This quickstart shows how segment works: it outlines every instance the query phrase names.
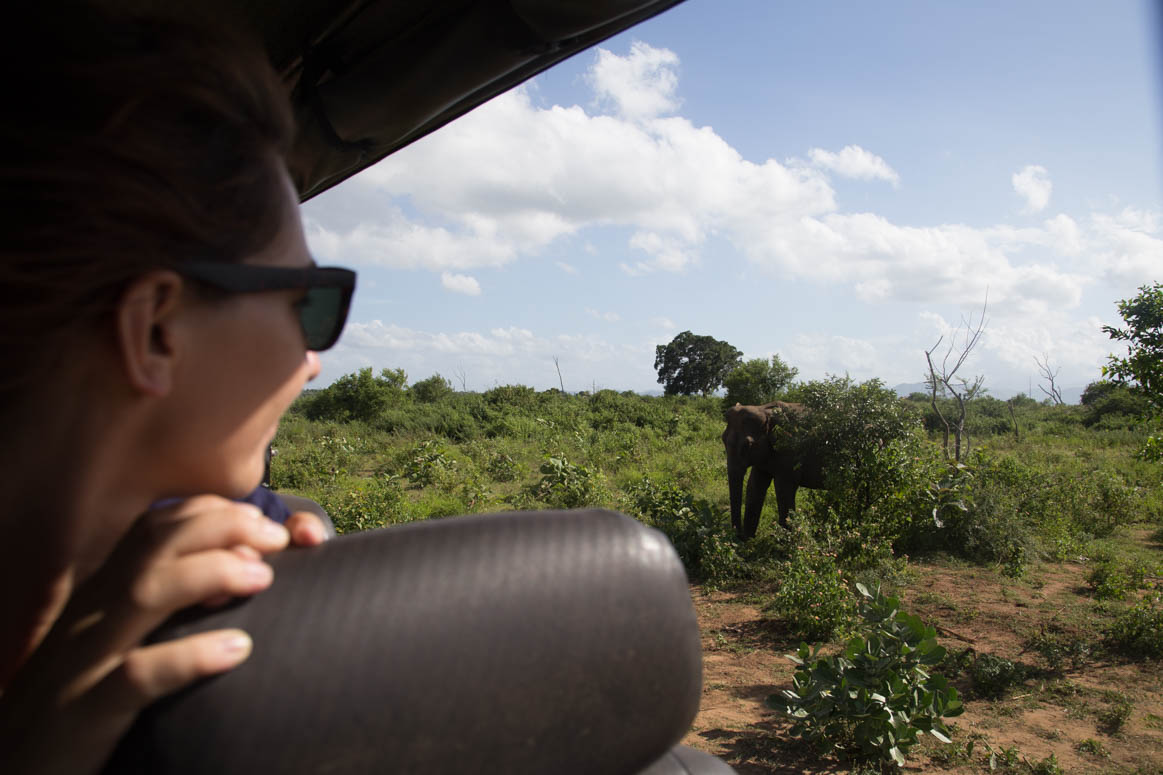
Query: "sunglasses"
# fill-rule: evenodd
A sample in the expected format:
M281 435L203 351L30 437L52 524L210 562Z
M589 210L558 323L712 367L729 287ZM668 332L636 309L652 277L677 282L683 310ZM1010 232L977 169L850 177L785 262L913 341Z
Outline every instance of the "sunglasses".
M223 262L195 262L184 262L173 268L182 275L228 293L250 293L267 291L305 289L307 295L297 304L300 322L307 348L313 351L323 351L333 346L340 336L346 321L356 281L356 273L348 269L332 267L314 267L294 268Z

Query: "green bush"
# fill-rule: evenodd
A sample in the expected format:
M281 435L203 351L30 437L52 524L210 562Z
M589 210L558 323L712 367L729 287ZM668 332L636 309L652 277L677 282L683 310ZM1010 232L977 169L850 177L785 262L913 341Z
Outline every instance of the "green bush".
M1133 712L1133 703L1123 692L1107 692L1108 706L1098 713L1098 720L1107 734L1117 734L1122 731Z
M314 420L355 421L372 422L389 406L403 400L407 377L403 370L383 369L378 377L373 377L372 370L369 366L358 372L341 377L327 387L311 394L304 403L302 410L307 417Z
M521 473L521 467L511 455L500 452L494 452L489 458L485 466L486 473L496 482L510 482L518 479Z
M789 366L777 355L772 355L770 361L762 358L749 360L738 365L723 378L723 387L725 388L724 409L732 407L737 403L745 405L762 405L778 399L791 384L798 372L796 368Z
M435 403L444 400L454 392L451 383L437 372L427 379L416 382L407 390L417 403Z
M409 482L422 486L446 484L457 469L457 462L449 456L443 444L436 440L426 440L415 447L409 452L404 467L404 473Z
M591 469L571 463L563 457L549 457L540 466L541 480L535 485L533 495L553 508L571 509L594 504L597 499L597 478Z
M848 379L834 377L828 380L804 383L789 391L789 399L804 403L811 411L805 418L794 439L772 438L772 445L778 452L788 444L794 444L793 454L817 456L823 460L826 479L826 505L845 523L860 526L868 525L868 511L883 499L909 486L911 470L908 464L918 453L916 447L921 441L914 434L920 423L910 406L876 379L857 384ZM895 525L878 529L881 534L896 536L901 530Z
M810 642L826 641L848 629L855 613L852 598L834 556L805 545L802 550L794 552L789 560L780 564L778 570L779 585L769 609L781 620L787 623L797 637Z
M1154 658L1163 658L1163 610L1159 594L1149 596L1122 613L1107 629L1105 633L1107 642L1113 649L1133 655Z
M1124 600L1133 591L1143 587L1148 569L1141 563L1135 563L1125 560L1108 559L1097 563L1087 576L1087 584L1094 592L1096 598L1100 600Z
M958 716L963 710L956 690L941 676L929 671L944 659L946 651L936 643L935 630L899 608L899 601L859 585L862 633L850 639L841 655L822 657L805 643L791 659L798 667L793 680L793 689L770 697L767 704L793 718L792 734L816 744L824 753L838 748L845 753L888 765L903 766L909 750L916 744L921 733L928 732L942 742L951 743L942 718Z
M1009 660L986 653L979 653L970 667L970 675L975 693L982 697L993 699L1002 698L1012 687L1024 681L1025 673L1023 667Z
M723 519L718 516L707 501L695 497L672 482L657 483L645 476L627 488L627 511L667 535L683 563L690 577L714 588L739 577L742 572L743 562L738 554L736 540Z
M359 481L359 486L343 490L326 492L319 497L319 503L330 516L338 533L355 532L412 520L407 508L407 501L397 480L393 477L380 476Z
M314 438L292 443L279 443L273 450L270 485L275 489L299 491L321 489L333 484L340 478L349 473L358 459L360 438L356 437L339 436L325 433Z

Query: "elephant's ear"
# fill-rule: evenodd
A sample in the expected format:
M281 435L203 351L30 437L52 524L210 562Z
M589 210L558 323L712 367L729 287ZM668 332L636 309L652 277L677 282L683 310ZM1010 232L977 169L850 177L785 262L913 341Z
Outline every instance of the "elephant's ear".
M776 407L769 407L764 410L765 417L764 428L765 434L769 436L775 428L776 423L775 418Z

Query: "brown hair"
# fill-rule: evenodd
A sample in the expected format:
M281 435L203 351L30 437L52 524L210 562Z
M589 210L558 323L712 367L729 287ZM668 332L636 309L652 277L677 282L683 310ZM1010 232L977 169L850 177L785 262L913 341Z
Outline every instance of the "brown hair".
M116 19L93 9L69 4L46 11L31 10L9 24L6 45L0 48L0 67L6 76L5 119L0 128L0 219L6 223L0 241L0 351L9 370L0 375L0 403L12 400L49 365L52 353L109 312L130 282L145 271L190 259L237 261L262 249L278 230L285 206L279 167L293 137L290 109L278 78L259 51L225 32L168 21Z

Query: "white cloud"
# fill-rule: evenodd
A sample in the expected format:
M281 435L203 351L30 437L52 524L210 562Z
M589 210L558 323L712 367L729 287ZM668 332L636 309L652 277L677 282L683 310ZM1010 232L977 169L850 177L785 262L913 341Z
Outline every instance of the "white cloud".
M822 334L798 334L786 348L785 360L800 369L802 378L819 378L826 374L843 375L847 373L857 377L875 374L884 364L874 344L868 341L842 336Z
M556 261L555 265L564 272L571 275L579 275L580 271L572 265L563 261Z
M678 79L674 69L680 64L677 55L670 50L655 48L639 41L634 41L628 56L622 57L599 47L595 62L588 74L588 79L594 90L599 103L611 103L617 114L632 120L647 119L674 112L679 104L676 94Z
M1154 235L1160 220L1160 214L1126 209L1115 215L1095 213L1091 215L1091 224L1098 243L1095 253L1096 262L1109 282L1122 288L1133 287L1156 280L1163 274L1163 240Z
M618 313L610 311L606 312L600 312L592 308L586 308L585 312L593 318L607 322L617 322L621 320L621 317Z
M680 272L695 260L689 245L678 239L661 235L657 233L639 231L630 238L630 246L651 255L651 261L636 263L634 275L656 270Z
M882 158L858 146L850 145L845 147L838 153L830 152L816 147L809 151L809 157L814 165L831 171L841 176L859 179L878 179L888 181L895 187L899 185L899 174Z
M446 272L442 272L441 277L442 286L446 289L453 292L471 296L479 296L481 293L481 288L477 280L471 276Z
M538 108L525 89L512 90L364 172L329 196L360 202L346 212L379 211L352 223L307 205L310 247L329 261L464 273L481 267L498 268L544 252L552 242L576 236L584 261L587 230L616 229L627 235L619 268L628 276L689 271L701 265L708 238L729 242L744 259L772 277L829 286L868 302L979 304L988 288L992 305L1032 319L1056 309L1075 310L1099 271L1109 283L1146 282L1163 266L1160 213L1131 210L1076 219L1061 213L1032 226L905 225L876 213L843 211L830 182L832 174L898 181L899 175L874 152L852 145L835 152L812 148L799 161L748 161L712 129L666 113L676 106L675 55L637 43L624 58L607 51L597 54L589 80L618 114L595 115L578 106ZM1046 169L1031 165L1014 175L1014 185L1034 210L1046 209L1052 188ZM556 264L564 272L584 269L561 261Z
M464 373L468 390L484 390L499 384L558 385L553 357L557 355L568 390L590 389L594 384L617 386L629 384L648 386L655 384L652 346L618 344L593 335L566 335L544 336L520 326L499 327L484 331L427 331L375 320L367 323L349 323L338 345L322 355L323 373L320 384L368 365L376 369L386 366L404 368L409 375L422 377L437 372L446 375Z
M1052 190L1052 184L1045 168L1038 165L1028 165L1019 172L1013 174L1012 183L1014 190L1026 201L1026 211L1031 212L1039 212L1045 209L1049 202Z

